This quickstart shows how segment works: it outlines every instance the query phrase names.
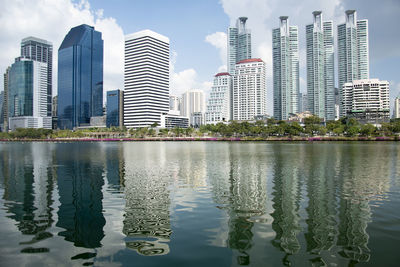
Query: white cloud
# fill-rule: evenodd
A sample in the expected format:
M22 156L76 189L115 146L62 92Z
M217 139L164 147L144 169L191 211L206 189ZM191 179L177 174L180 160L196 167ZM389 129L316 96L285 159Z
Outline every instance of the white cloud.
M102 32L102 37L104 41L104 90L109 90L119 88L123 89L123 53L124 35L122 29L117 23L115 19L110 17L104 17L104 10L91 10L89 2L85 0L75 3L70 0L60 0L56 1L40 0L35 1L8 1L7 4L3 4L0 13L0 25L2 25L0 32L1 39L0 44L0 72L4 73L5 69L14 62L14 58L20 56L20 43L22 39L28 36L34 36L49 41L53 43L53 83L54 93L56 93L57 83L57 61L58 49L65 36L71 28L83 24L94 26L96 30Z
M206 98L207 98L212 86L212 82L206 81L202 82L198 80L198 75L195 69L191 68L187 69L177 72L175 72L175 66L178 56L177 51L172 51L170 61L170 95L181 96L185 92L192 89L196 89L203 90L205 94Z
M215 32L215 33L208 35L205 37L205 41L216 47L219 51L221 60L223 65L227 66L227 34L223 32Z

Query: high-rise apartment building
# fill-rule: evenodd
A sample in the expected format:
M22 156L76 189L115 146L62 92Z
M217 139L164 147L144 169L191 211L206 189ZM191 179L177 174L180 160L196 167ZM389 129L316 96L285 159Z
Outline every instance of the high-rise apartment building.
M381 81L377 79L364 79L362 80L355 80L350 83L345 83L342 90L343 96L341 105L347 117L348 116L355 117L365 122L377 122L388 121L390 112L389 93L389 81Z
M399 119L400 117L400 96L398 96L397 98L396 96L394 103L393 118L395 119Z
M197 125L202 124L204 120L203 121L203 117L205 112L205 101L204 92L201 90L189 90L182 94L182 98L181 115L189 118L189 125L193 125L195 118L197 123Z
M256 116L261 116L266 114L266 67L264 62L258 58L248 59L240 61L236 64L235 70L235 74L233 77L233 120L237 120L241 121L246 120L254 120Z
M34 37L26 37L21 42L21 57L23 58L30 59L35 61L42 62L47 64L47 116L51 116L52 110L52 86L53 78L52 80L53 72L52 66L53 62L53 47L52 43L45 40Z
M64 39L58 51L58 128L63 129L73 129L77 127L90 126L90 117L103 116L103 42L101 32L97 31L91 26L84 24L71 29Z
M125 47L124 92L124 125L129 128L133 128L148 127L155 123L161 126L161 114L168 114L169 108L169 38L150 30L145 30L131 34L125 36Z
M225 72L223 73L219 73L214 76L214 80L213 84L207 104L205 116L205 120L206 124L215 124L219 122L226 122L230 120L231 114L231 93L232 77L229 73Z
M314 11L313 13L314 23L306 26L307 58L307 93L308 97L309 111L315 115L326 120L335 120L335 104L334 71L334 51L333 28L333 21L323 21L321 11Z
M107 96L106 117L106 127L122 127L123 125L123 91L118 89L117 90L107 91Z
M245 59L249 59L252 57L251 50L251 34L250 30L246 28L247 17L239 17L236 23L236 27L229 27L227 37L227 48L228 56L227 61L229 74L233 75L235 71L235 64L240 61Z
M346 10L346 22L338 26L338 73L340 96L341 100L343 97L343 85L346 83L353 82L354 80L369 79L369 52L368 29L368 20L357 20L356 11L354 10ZM346 109L341 105L341 116L346 116Z
M8 78L8 101L9 129L14 130L17 128L45 128L52 129L51 118L52 117L47 115L47 93L48 85L47 81L48 77L47 72L48 67L47 63L21 58L17 58L15 63L10 67Z
M298 26L289 26L289 20L287 16L280 16L280 27L272 30L273 48L273 99L274 108L273 106L274 118L278 120L287 120L290 113L298 113L299 109L299 77Z

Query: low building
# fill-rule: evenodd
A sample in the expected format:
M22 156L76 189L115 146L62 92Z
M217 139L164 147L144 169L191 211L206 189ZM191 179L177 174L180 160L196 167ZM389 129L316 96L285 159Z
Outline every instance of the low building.
M42 117L24 116L20 116L18 117L10 117L9 120L9 127L12 132L18 128L37 128L52 129L52 117Z
M362 123L370 123L377 124L389 121L390 112L389 99L389 81L381 81L377 79L364 79L362 80L355 80L351 83L345 83L343 86L343 93L341 101L342 115L356 118L358 120Z
M181 116L179 113L179 111L172 111L172 110L167 114L162 114L161 117L161 123L160 128L165 128L170 129L178 127L181 128L188 128L189 126L189 118L187 117Z
M200 112L192 112L190 118L190 123L192 127L198 128L202 125L204 124L204 113Z

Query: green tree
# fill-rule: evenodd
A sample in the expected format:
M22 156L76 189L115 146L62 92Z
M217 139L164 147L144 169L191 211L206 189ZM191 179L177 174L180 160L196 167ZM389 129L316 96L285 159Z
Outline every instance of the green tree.
M361 134L365 136L371 136L376 130L375 126L371 124L365 124L361 126L360 133Z

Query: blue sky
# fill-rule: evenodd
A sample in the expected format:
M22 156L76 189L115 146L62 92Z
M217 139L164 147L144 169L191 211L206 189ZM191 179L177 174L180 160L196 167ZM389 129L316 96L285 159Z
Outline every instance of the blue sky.
M57 64L57 50L63 39L71 27L84 23L91 25L102 32L105 44L104 83L105 91L123 87L123 35L146 29L151 29L170 38L171 58L171 94L179 95L188 89L202 89L207 93L210 89L214 74L223 69L226 62L226 28L240 16L245 16L249 18L247 23L252 32L252 48L253 56L262 58L267 64L268 113L272 113L272 69L271 32L279 23L278 16L288 15L290 24L299 26L300 46L300 78L301 91L306 91L305 25L312 23L312 11L321 9L325 20L333 20L336 40L336 27L345 21L344 10L349 9L357 9L358 19L369 19L370 55L370 77L390 81L391 100L400 93L400 15L400 1L396 0L302 0L180 0L117 0L113 1L103 0L46 0L14 1L0 0L0 69L2 74L19 54L19 47L21 39L28 36L34 36L53 42L55 71ZM57 72L54 72L54 87L56 91Z

